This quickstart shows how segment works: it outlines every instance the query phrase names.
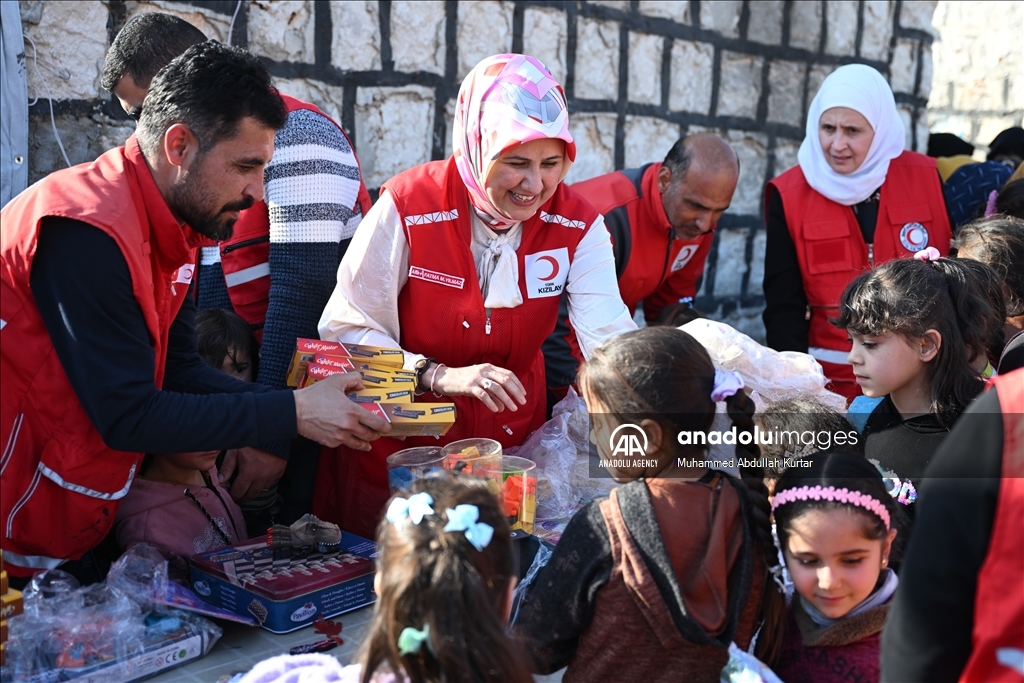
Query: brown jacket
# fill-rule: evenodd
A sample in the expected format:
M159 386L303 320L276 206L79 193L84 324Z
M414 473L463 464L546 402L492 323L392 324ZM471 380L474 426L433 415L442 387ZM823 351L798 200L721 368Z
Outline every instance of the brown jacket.
M766 572L746 517L744 495L733 487L744 485L717 474L695 482L664 480L639 481L617 488L607 500L589 505L572 520L549 562L530 591L515 626L536 656L538 671L550 672L569 664L563 681L619 680L717 682L728 657L727 648L731 641L746 649L756 629Z

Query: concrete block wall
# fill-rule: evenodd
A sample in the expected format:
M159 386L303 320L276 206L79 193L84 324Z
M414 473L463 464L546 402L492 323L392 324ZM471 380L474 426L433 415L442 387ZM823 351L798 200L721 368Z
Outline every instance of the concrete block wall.
M999 132L1011 126L1021 126L1024 115L1024 49L1020 46L1024 33L1024 2L982 3L944 0L938 3L932 18L931 28L935 34L932 95L928 105L928 120L933 131L953 133L976 145L976 158L982 159L992 141Z
M247 47L263 58L282 91L313 102L340 121L353 137L368 186L376 188L403 168L449 155L454 100L463 76L483 57L507 50L538 56L565 86L579 152L569 182L661 159L679 135L714 130L731 141L741 159L742 173L732 207L720 223L697 305L757 338L763 338L761 282L765 242L760 200L765 182L796 164L796 151L804 133L806 108L824 77L842 63L861 62L874 66L890 79L907 126L907 146L922 150L927 141L926 108L930 86L933 2L858 0L819 1L693 1L618 0L563 2L526 0L506 1L234 1L59 2L21 0L23 25L35 48L26 41L30 97L38 98L30 110L30 182L64 165L52 131L50 109L72 164L89 160L128 137L134 127L98 81L108 43L129 17L148 11L172 12L194 23L210 37Z

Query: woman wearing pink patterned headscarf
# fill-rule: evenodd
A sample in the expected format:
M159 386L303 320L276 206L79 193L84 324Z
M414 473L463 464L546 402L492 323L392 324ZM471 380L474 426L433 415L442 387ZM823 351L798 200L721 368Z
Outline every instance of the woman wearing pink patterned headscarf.
M416 400L455 402L458 416L455 425L442 440L411 438L403 442L386 437L366 446L368 453L353 452L321 460L315 509L318 515L360 535L371 536L388 495L384 457L397 450L415 445L438 445L468 437L490 437L509 447L518 445L544 422L547 397L541 344L554 328L563 291L585 357L606 339L635 326L618 293L610 241L601 217L590 204L562 183L576 155L563 90L538 59L507 53L482 60L464 80L456 102L452 158L420 165L396 176L382 187L380 199L363 219L341 264L336 288L318 326L323 339L404 349L406 368L417 370L418 391L434 393Z

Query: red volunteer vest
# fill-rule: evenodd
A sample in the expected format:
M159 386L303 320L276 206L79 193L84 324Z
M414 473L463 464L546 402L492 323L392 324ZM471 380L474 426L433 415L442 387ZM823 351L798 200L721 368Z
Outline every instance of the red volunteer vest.
M963 683L993 682L1022 683L1024 676L1012 669L1024 650L1024 544L1021 525L1024 518L1024 369L991 379L997 391L1004 427L1004 438L1001 480L989 549L979 574L976 592L971 656L959 680Z
M235 225L231 239L220 243L221 264L225 279L228 294L235 312L252 326L260 343L268 307L271 281L269 259L270 230L268 209L264 200L242 213ZM281 95L289 112L305 109L319 114L336 126L354 151L353 146L342 128L314 105L288 96ZM356 207L365 215L372 203L364 182L361 178Z
M453 159L421 165L396 176L385 185L399 212L409 249L409 278L398 299L402 348L431 357L451 368L490 363L513 371L526 389L527 403L515 412L492 413L476 398L422 396L418 400L429 402L450 401L456 403L457 417L454 427L439 440L427 436L401 440L383 438L373 442L370 453L342 449L342 454L322 457L315 507L316 514L360 535L371 538L388 496L385 457L398 450L419 445L440 445L468 437L494 438L505 447L517 446L545 421L546 395L542 343L555 327L561 294L577 245L599 214L563 183L534 217L524 223L518 257L522 305L511 309L492 309L488 321L470 245L471 241L470 200Z
M836 391L851 399L861 393L845 358L851 348L846 332L830 324L828 319L838 315L841 296L847 285L861 273L890 260L907 257L928 246L934 246L944 256L948 254L952 236L934 159L906 150L891 162L881 193L874 242L870 249L864 240L852 209L829 200L811 188L798 165L768 183L781 196L788 227L795 245L805 292L811 313L808 340L811 354L818 359Z
M168 331L188 291L201 237L176 221L163 200L133 135L124 146L101 155L95 162L52 173L10 202L2 211L3 230L0 234L0 306L3 318L0 360L0 440L4 445L0 471L0 541L6 565L13 575L27 576L37 569L55 567L65 559L77 559L100 542L112 526L119 501L127 493L142 454L117 451L106 446L78 400L57 356L32 297L29 280L42 218L57 215L89 223L114 238L127 262L135 296L145 319L155 356L155 386L162 386L166 358Z

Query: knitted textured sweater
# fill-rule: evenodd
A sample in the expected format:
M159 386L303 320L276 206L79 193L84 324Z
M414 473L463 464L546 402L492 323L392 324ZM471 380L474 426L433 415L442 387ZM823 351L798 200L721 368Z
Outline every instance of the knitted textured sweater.
M274 155L265 170L265 200L269 211L271 284L257 382L276 388L283 388L296 337L318 338L317 323L334 288L338 266L352 236L362 217L357 201L361 178L359 166L348 139L331 121L313 111L302 109L290 112L285 126L276 134ZM217 247L203 248L199 274L199 309L231 308Z

